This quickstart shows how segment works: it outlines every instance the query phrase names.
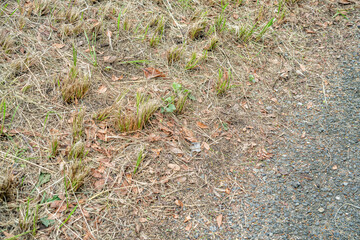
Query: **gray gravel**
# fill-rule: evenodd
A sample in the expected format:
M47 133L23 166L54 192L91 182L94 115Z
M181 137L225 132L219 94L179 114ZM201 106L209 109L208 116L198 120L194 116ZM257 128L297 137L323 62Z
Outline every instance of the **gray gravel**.
M312 108L308 109L307 102L288 102L289 106L295 106L294 115L287 117L286 121L292 126L282 137L286 140L272 144L277 147L270 151L275 154L272 159L265 161L259 166L252 169L258 181L250 184L251 191L237 197L225 206L221 206L216 210L224 213L225 224L219 229L216 224L211 225L200 234L195 234L194 238L209 239L360 239L360 58L360 52L355 52L344 58L339 70L327 79L330 84L326 87L327 99L325 104L323 95L314 96ZM301 137L304 131L306 136Z

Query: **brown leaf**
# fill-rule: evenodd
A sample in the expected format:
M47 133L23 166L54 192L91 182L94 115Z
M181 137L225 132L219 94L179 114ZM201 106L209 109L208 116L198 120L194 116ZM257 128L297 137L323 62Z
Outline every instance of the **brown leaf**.
M184 219L184 223L189 222L187 221L191 220L191 216L189 215Z
M118 58L115 56L104 56L103 60L104 60L105 63L114 63Z
M168 164L168 166L169 168L174 170L175 171L179 171L180 170L180 166L176 164Z
M196 123L199 128L205 129L210 128L208 126L201 122L198 122Z
M171 150L173 153L178 154L183 154L183 151L182 150L178 148L172 147Z
M228 188L226 188L225 191L225 193L229 195L231 192L232 191Z
M151 142L155 142L161 140L161 137L155 134L156 133L151 133L148 138L149 141Z
M304 132L303 130L301 137L301 138L305 138L306 134L305 130Z
M192 226L192 224L190 222L185 228L186 231L190 231Z
M59 49L63 48L65 45L64 44L60 44L54 43L52 46Z
M179 183L184 183L187 179L185 176L183 177L178 178L175 180Z
M344 5L348 5L354 3L352 1L346 0L339 0L338 3Z
M306 29L306 33L311 34L316 34L316 32L308 29Z
M183 207L183 203L179 200L175 200L175 204L178 206L182 208Z
M166 77L166 75L164 73L157 69L151 67L143 69L145 76L148 79L160 77Z
M144 223L148 221L146 218L140 218L139 221L140 223Z
M113 82L114 81L117 81L122 80L124 76L122 75L119 77L118 77L114 75L113 74L111 78Z
M203 142L203 146L206 150L210 150L210 146L205 142Z
M223 215L221 214L217 216L216 219L218 227L220 227L222 224Z
M99 87L98 92L101 93L105 93L107 91L107 87L103 85Z
M104 186L105 182L105 179L100 179L96 181L95 181L94 185L96 189L100 189Z
M312 108L313 104L312 100L311 102L310 100L307 105L307 109L308 109Z

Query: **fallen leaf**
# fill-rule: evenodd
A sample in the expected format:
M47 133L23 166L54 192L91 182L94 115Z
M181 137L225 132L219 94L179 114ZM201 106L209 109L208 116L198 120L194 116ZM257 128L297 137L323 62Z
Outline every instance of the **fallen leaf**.
M139 221L140 223L144 223L148 221L146 218L140 218Z
M179 183L182 183L186 181L188 179L185 177L180 177L179 179L178 177L176 181Z
M184 223L189 222L187 221L191 220L191 218L189 214L184 220Z
M338 3L344 5L348 5L354 3L352 1L346 0L339 0Z
M308 29L307 28L306 33L311 34L316 34L316 32Z
M185 228L186 231L190 231L192 226L192 224L190 222Z
M225 191L225 193L229 195L231 192L232 191L228 188L226 188Z
M117 81L122 80L124 76L122 75L119 77L118 77L114 75L113 74L111 78L113 82L114 81Z
M105 63L114 63L118 58L115 56L104 56L103 60L104 60Z
M239 17L239 15L235 13L234 15L233 13L233 17L236 21Z
M156 154L156 156L159 156L162 150L162 148L158 148L160 149L152 149L150 150Z
M183 203L179 200L175 200L175 204L180 207L183 207Z
M196 123L199 128L205 129L210 128L208 126L201 122L198 122Z
M278 102L276 98L271 98L270 100L274 102L275 103L277 103Z
M172 149L171 147L171 151L176 154L183 154L183 151L181 149L173 147Z
M217 216L216 219L218 227L220 227L222 224L223 215L221 214Z
M105 179L101 179L96 181L95 180L94 187L95 185L95 189L100 189L104 186L105 182Z
M164 73L157 69L151 67L143 69L145 76L148 79L160 77L166 77L166 75Z
M313 104L312 100L311 102L310 100L307 104L307 109L308 109L312 108Z
M203 146L206 150L210 150L210 146L205 142L203 142Z
M305 138L306 134L306 132L304 130L301 136L301 138Z
M168 167L176 171L179 171L180 170L180 166L176 164L168 164Z
M338 168L337 164L336 166L335 164L332 168L333 170L337 170Z
M104 86L100 86L98 90L99 93L105 93L107 91L107 87L103 85Z
M65 45L64 44L60 44L54 43L52 46L59 49L63 48Z
M161 137L155 134L156 133L151 133L148 138L149 141L152 142L158 141L161 140Z

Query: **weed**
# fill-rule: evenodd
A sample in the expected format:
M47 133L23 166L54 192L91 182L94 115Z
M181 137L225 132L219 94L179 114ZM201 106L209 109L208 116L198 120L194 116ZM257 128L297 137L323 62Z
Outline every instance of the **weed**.
M0 135L2 135L4 130L5 125L6 111L7 109L5 98L3 98L0 104L1 116L1 122L0 131Z
M206 49L204 50L211 51L215 49L217 45L219 40L218 37L214 36L210 39L210 40L207 46L203 48Z
M174 47L167 52L167 60L169 65L171 65L175 62L179 61L182 54L182 49L178 49L180 48L177 46L175 47Z
M140 93L137 93L136 98L136 106L135 104L136 111L130 109L124 110L120 107L118 115L116 117L115 124L118 129L123 132L134 131L139 129L143 129L146 124L155 111L159 108L159 103L155 100L150 100L144 96Z
M77 204L72 210L68 216L64 221L65 222L61 222L63 223L59 226L59 229L68 221L75 212L78 206Z
M80 110L75 112L73 116L72 128L72 132L73 142L74 143L78 141L82 138L84 130L83 123L85 112L84 108Z
M110 117L110 116L114 110L114 106L111 106L101 109L93 115L93 118L98 121L103 121Z
M58 153L58 140L57 138L53 138L51 141L50 150L50 156L48 157L52 158L56 157Z
M257 23L256 23L252 26L244 25L239 27L238 32L238 37L239 41L245 42L245 43L249 41L251 38L256 28Z
M66 171L65 181L65 188L68 190L72 189L71 190L75 192L84 184L85 180L89 173L89 169L82 161L76 160L71 163L71 164L67 172Z
M50 1L48 0L35 0L34 3L34 7L35 13L39 16L47 15L50 11Z
M272 18L262 29L256 38L256 39L258 42L272 25L273 25L275 18Z
M207 58L207 51L205 50L203 55L201 57L197 57L197 53L195 52L192 53L190 60L186 63L185 68L186 70L190 70L196 68L202 59L203 60Z
M189 36L191 40L194 40L203 37L205 34L205 29L207 25L207 24L206 20L202 20L196 23L190 28L189 32Z
M0 200L3 201L8 202L13 200L14 194L14 188L16 187L13 174L12 175L11 171L7 171L7 173L4 177L3 181L0 184Z
M6 32L8 31L3 30L1 32L0 30L0 35L2 36L0 40L0 46L5 53L8 54L12 53L13 51L14 45L15 47L15 42L9 33Z
M80 140L79 141L72 145L71 149L68 156L68 159L72 159L76 160L77 159L81 161L81 159L84 159L86 155L85 148L85 143Z
M225 18L224 13L226 9L229 4L229 2L227 1L221 1L221 6L222 10L219 16L218 17L215 22L215 26L218 31L221 32L225 30L226 30L226 16Z
M133 173L135 174L137 172L138 168L145 157L144 150L143 148L138 154L138 155L134 171Z
M21 231L31 233L36 234L37 226L38 219L39 219L38 215L39 205L36 205L36 207L30 206L30 204L33 199L29 198L25 204L20 205L19 212L19 227ZM31 229L32 226L32 231Z
M226 93L226 92L230 87L230 83L232 79L232 74L230 68L229 70L224 72L222 69L219 69L219 72L217 81L215 85L215 88L217 95L222 95Z
M186 101L188 97L193 98L193 97L188 89L184 89L182 85L178 83L173 83L172 85L173 91L172 95L167 97L163 100L165 105L161 107L161 113L165 112L170 113L175 112L176 114L180 114L183 112Z
M66 103L71 103L79 99L83 98L89 89L90 85L89 77L80 72L77 66L77 52L73 46L73 65L71 66L68 74L62 82L61 84L59 80L58 83L61 87L61 91L63 99Z

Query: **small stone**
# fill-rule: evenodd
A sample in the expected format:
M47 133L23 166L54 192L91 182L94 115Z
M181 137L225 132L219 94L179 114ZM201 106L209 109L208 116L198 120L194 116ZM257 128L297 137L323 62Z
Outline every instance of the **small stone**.
M319 212L322 213L326 210L325 209L321 207L321 208L318 209Z
M341 200L341 197L339 196L334 197L337 199L335 200Z

